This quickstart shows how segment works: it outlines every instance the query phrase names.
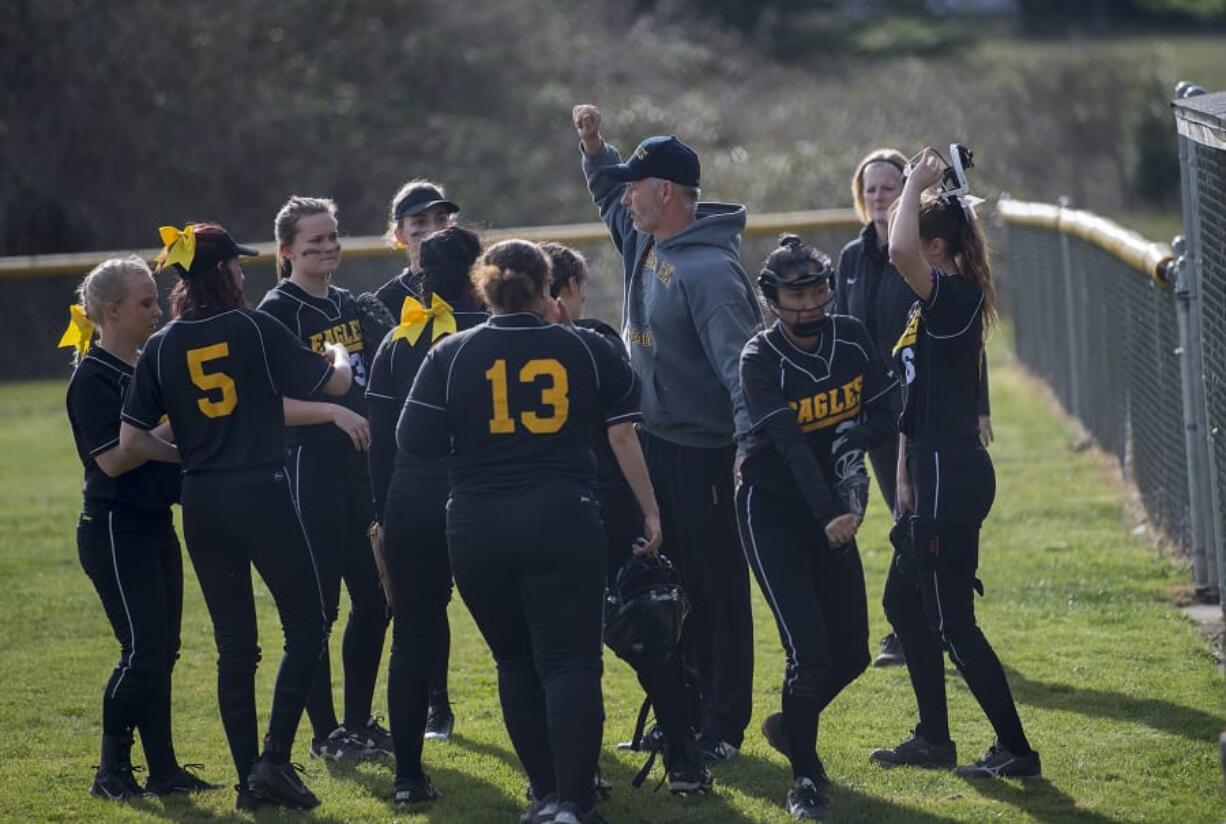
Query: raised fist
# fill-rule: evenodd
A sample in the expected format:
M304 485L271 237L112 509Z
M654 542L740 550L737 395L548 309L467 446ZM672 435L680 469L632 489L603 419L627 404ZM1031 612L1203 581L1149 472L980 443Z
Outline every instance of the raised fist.
M600 109L594 105L588 104L578 104L572 110L573 123L583 145L585 152L591 155L597 154L603 146L603 140L600 133L601 119Z

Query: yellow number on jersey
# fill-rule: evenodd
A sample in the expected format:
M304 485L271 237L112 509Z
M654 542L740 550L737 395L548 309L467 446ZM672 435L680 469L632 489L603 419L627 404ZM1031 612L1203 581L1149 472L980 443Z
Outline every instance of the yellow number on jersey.
M549 377L549 385L541 388L541 403L553 410L546 416L539 415L534 411L523 411L519 416L522 423L532 434L550 434L558 432L566 422L569 412L568 375L562 364L554 359L531 359L521 369L518 376L520 383L535 383L538 377ZM505 359L498 359L484 374L491 385L493 416L489 423L491 434L509 434L515 432L515 420L509 415L507 367Z
M493 412L494 416L489 423L490 434L509 434L514 432L515 424L509 415L508 402L506 360L498 359L484 374L491 384Z
M209 346L188 350L186 354L190 377L194 385L205 391L221 390L221 397L217 401L207 397L199 398L197 402L202 413L209 418L229 417L237 405L238 397L235 382L229 375L223 372L204 373L203 366L206 362L230 356L228 343L223 342Z

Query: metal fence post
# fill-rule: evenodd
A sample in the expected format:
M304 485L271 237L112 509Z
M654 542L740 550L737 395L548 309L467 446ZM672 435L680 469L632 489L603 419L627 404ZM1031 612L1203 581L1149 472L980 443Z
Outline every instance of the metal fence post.
M1212 434L1209 429L1202 341L1201 267L1200 262L1201 240L1196 149L1191 140L1181 134L1179 140L1182 209L1184 228L1183 247L1177 250L1176 306L1180 322L1181 380L1184 401L1192 545L1197 599L1204 603L1220 602L1226 583L1219 535L1214 463L1212 459ZM1205 94L1204 88L1182 81L1174 89L1178 100Z
M1194 574L1195 598L1202 603L1213 603L1219 596L1217 567L1215 553L1206 543L1204 512L1206 504L1202 482L1207 469L1203 444L1203 432L1197 413L1197 394L1195 390L1198 374L1193 364L1199 349L1199 340L1192 335L1191 310L1194 292L1192 285L1192 261L1188 258L1189 246L1182 235L1173 239L1172 248L1177 257L1174 264L1176 313L1178 322L1180 368L1183 414L1183 422L1189 495L1191 551ZM1186 150L1181 137L1181 158Z
M1078 338L1078 326L1074 314L1075 310L1080 304L1076 301L1074 275L1072 269L1069 237L1067 233L1060 232L1060 241L1067 341L1070 412L1084 425L1084 412L1081 402L1080 350ZM1071 207L1071 198L1064 196L1057 199L1062 218L1065 209Z

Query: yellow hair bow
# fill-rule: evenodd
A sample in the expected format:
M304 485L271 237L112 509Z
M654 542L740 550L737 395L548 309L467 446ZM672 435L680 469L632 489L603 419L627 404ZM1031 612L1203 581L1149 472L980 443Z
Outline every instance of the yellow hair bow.
M176 263L180 265L185 271L189 269L194 259L196 248L196 239L194 233L194 226L188 225L182 231L172 226L163 226L158 229L164 247L157 260L159 270Z
M90 348L95 328L94 324L86 315L83 308L78 304L72 304L70 308L70 321L57 346L61 348L76 347L79 356L84 356Z
M443 336L456 333L457 327L452 306L436 294L432 294L431 305L428 309L414 297L406 297L402 305L400 323L393 332L392 339L407 339L410 345L414 345L422 334L427 323L433 318L433 324L430 342L433 343Z

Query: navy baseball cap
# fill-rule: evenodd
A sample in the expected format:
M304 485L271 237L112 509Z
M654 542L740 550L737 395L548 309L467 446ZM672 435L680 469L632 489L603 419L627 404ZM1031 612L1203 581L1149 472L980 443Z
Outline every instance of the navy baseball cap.
M689 146L675 136L655 136L644 140L626 163L604 167L604 173L616 182L627 182L653 178L664 179L681 185L698 187L700 178L700 163L697 153Z
M460 211L459 205L445 198L439 190L432 186L419 186L412 190L396 203L393 211L394 219L398 221L404 218L413 216L433 207L441 206L449 213L453 214Z

